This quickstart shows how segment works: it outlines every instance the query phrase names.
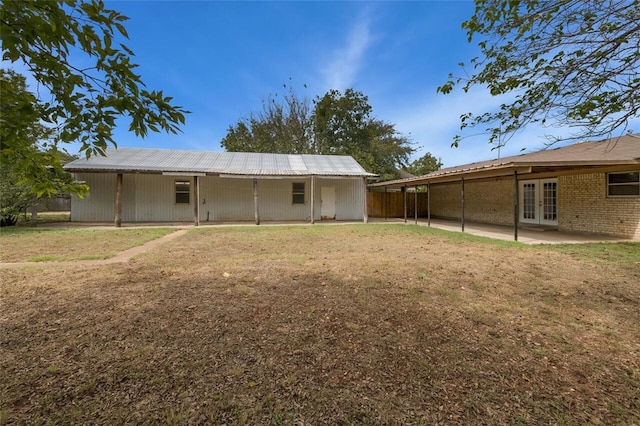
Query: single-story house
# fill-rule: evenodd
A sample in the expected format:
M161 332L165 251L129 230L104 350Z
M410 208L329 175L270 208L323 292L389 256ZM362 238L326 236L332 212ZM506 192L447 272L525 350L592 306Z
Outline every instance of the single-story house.
M192 221L197 225L201 222L242 221L307 221L312 223L317 220L367 220L366 203L367 179L376 175L367 172L350 156L187 151L183 150L128 148L109 148L104 156L94 156L73 161L64 167L78 180L86 182L90 189L90 195L82 199L73 196L71 206L71 221L114 221L117 227L123 222L169 222Z
M428 217L459 220L464 231L464 220L513 226L515 240L519 226L577 232L605 234L640 240L640 134L632 134L600 141L589 141L558 148L446 168L421 176L371 184L370 189L378 190L418 187L427 191Z

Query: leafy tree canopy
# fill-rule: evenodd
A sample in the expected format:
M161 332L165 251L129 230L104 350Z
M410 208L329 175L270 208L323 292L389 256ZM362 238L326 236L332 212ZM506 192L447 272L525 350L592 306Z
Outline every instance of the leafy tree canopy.
M269 95L262 103L263 111L251 113L248 118L241 119L235 126L229 126L227 134L220 143L227 151L242 152L283 153L299 154L312 153L311 114L310 101L306 98L300 98L291 85L283 85L289 92L281 98L276 95Z
M130 119L129 130L144 138L150 130L177 133L187 111L172 104L172 98L164 95L162 91L149 91L134 70L138 66L130 61L134 52L118 41L128 37L124 24L128 18L113 10L107 9L102 0L13 1L0 2L0 33L2 40L2 60L14 63L21 63L47 94L31 99L34 105L33 112L44 123L54 129L50 136L54 143L81 142L80 152L87 156L104 153L109 144L117 145L112 135L118 117L125 116ZM41 157L42 167L48 165L49 157ZM14 146L6 155L19 155Z
M419 158L411 162L404 170L414 175L419 176L425 175L438 170L442 167L442 163L440 158L433 157L431 153L427 152L426 154Z
M18 213L23 212L36 198L71 192L81 196L87 193L88 188L84 185L73 182L70 175L63 170L63 163L69 160L69 155L57 149L57 145L51 141L53 130L41 124L39 106L33 94L28 91L24 77L14 72L0 69L0 204L1 210L0 219L3 225L11 225L15 223Z
M463 78L456 78L452 75L447 83L439 87L438 91L448 95L459 84L466 93L474 85L487 86L492 95L514 94L513 102L502 104L497 111L476 115L469 113L461 116L461 128L486 126L492 143L502 143L517 131L532 123L547 126L570 126L576 129L571 137L548 136L552 142L562 139L571 140L607 135L627 130L630 120L639 116L640 102L640 0L618 0L612 1L590 0L475 0L475 14L461 25L468 33L469 43L476 39L483 55L471 59L472 74ZM453 145L457 146L462 137L456 136Z
M331 90L324 95L313 100L313 109L307 98L299 98L293 89L289 85L289 92L285 97L270 96L263 103L263 111L259 113L252 113L248 118L242 119L234 126L230 126L220 145L228 151L237 151L349 155L354 157L366 170L380 175L381 179L391 179L399 177L399 169L407 165L410 154L414 152L411 142L397 131L393 125L372 117L372 109L365 95L352 89L347 89L344 94L337 90Z

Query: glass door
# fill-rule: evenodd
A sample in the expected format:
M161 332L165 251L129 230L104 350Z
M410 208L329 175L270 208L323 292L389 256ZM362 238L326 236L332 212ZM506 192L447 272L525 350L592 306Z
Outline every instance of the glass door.
M520 182L520 192L519 196L520 200L520 221L524 223L528 223L548 225L557 225L558 221L557 206L557 179L546 179L542 180L529 180Z

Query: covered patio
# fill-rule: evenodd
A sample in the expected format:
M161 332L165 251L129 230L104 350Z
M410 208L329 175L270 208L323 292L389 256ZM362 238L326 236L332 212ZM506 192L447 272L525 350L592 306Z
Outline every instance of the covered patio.
M463 231L460 221L454 220L437 219L413 218L408 219L396 218L370 218L368 223L396 223L400 224L404 223L413 225L426 226L453 232L462 232L478 236L507 241L514 241L514 231L513 226L491 224L472 222L465 222ZM631 241L633 240L607 235L560 231L554 228L530 227L521 225L518 230L518 242L526 244L574 244Z

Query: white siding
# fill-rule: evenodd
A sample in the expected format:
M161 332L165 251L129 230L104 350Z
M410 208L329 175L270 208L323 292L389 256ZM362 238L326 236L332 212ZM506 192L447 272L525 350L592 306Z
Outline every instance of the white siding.
M259 202L260 218L267 221L274 220L310 221L310 207L309 203L310 197L310 178L301 178L299 179L285 179L263 180L258 180ZM305 204L293 204L293 182L305 183Z
M83 181L90 187L90 193L87 197L80 199L74 196L71 200L71 221L94 221L98 222L113 221L115 214L115 200L116 174L95 174L77 173L75 176L76 180Z
M254 220L253 184L251 179L247 179L221 178L208 176L200 178L200 217L201 221L222 221L245 221Z
M189 180L193 186L193 177L164 176L155 174L124 174L122 204L123 222L167 221L188 222L193 221L194 199L192 192L190 204L175 204L175 180ZM200 220L213 222L228 221L254 221L253 179L249 178L225 178L206 176L200 178ZM311 180L308 176L299 178L258 179L258 192L260 219L264 221L286 220L291 221L309 221L311 212ZM107 222L114 221L116 174L100 174L78 173L77 179L86 181L90 188L90 195L81 201L75 197L72 201L72 221L96 221ZM315 219L320 220L320 195L322 186L331 186L336 188L336 220L362 220L364 193L362 178L334 179L316 178L315 189ZM305 204L293 204L293 182L305 182Z
M195 201L191 193L190 204L175 204L175 182L180 180L189 180L193 186L193 178L189 177L164 176L144 174L137 174L128 176L135 176L135 184L133 188L129 187L123 191L127 194L135 193L135 201L131 202L135 206L134 217L133 221L193 221L193 204ZM123 200L123 217L127 217L125 215L127 205Z
M363 220L364 183L362 178L326 179L316 178L315 189L315 220L321 220L321 187L336 187L336 220Z

